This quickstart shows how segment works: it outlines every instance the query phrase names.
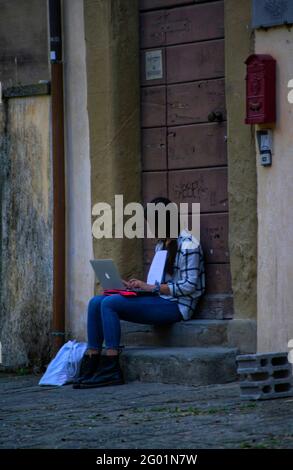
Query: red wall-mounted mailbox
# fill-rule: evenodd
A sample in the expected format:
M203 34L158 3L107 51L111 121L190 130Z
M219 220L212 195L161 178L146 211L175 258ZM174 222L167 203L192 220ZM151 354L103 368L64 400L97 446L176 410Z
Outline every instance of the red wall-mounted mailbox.
M247 66L246 85L246 116L245 123L248 124L273 123L276 121L276 62L274 58L269 55L263 54L252 54L245 62Z

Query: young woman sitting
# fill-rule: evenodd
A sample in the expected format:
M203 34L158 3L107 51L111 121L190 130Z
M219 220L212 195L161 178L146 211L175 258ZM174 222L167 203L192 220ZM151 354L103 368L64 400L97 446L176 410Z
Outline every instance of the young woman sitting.
M87 324L88 348L82 360L79 376L74 383L73 388L90 388L122 384L124 383L122 372L119 363L121 327L120 320L143 324L158 325L165 325L191 319L199 298L203 294L205 287L205 279L203 253L199 241L184 229L175 240L169 237L158 240L155 251L163 249L167 250L167 256L163 282L159 285L149 285L142 280L132 279L125 283L128 288L139 288L149 291L157 291L157 295L147 296L127 297L117 294L108 296L100 295L93 297L90 301L88 307L88 320ZM165 198L157 198L151 203L168 205L171 201ZM105 343L106 355L101 355L103 343ZM167 220L166 234L170 233Z

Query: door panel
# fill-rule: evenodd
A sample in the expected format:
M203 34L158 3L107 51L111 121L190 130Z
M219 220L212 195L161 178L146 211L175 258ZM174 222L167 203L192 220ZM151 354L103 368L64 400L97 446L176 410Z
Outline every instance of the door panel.
M206 292L208 294L220 294L225 291L227 294L232 293L231 288L231 279L230 268L229 264L206 264L206 283L207 287Z
M166 125L166 98L165 87L161 87L150 87L142 88L141 95L141 119L142 127L157 127Z
M177 124L177 125L208 122L208 116L213 112L220 112L225 120L226 116L225 105L225 88L224 79L218 80L208 80L201 82L184 83L182 84L172 85L167 88L167 120L169 126Z
M143 199L144 203L149 202L156 197L162 196L167 197L167 172L143 172Z
M171 200L178 204L181 202L186 203L201 203L201 212L222 212L227 210L228 206L227 183L227 168L221 168L219 169L205 169L169 171L168 180L168 192Z
M205 261L208 263L229 263L228 232L228 214L227 213L223 214L201 214L201 224L200 228L201 232L201 242L205 255Z
M167 148L166 135L167 131L166 126L162 128L142 129L141 137L142 139L142 165L144 171L155 170L167 170Z
M168 12L165 17L166 39L166 45L178 44L182 43L204 41L216 38L222 38L224 35L224 2L205 3L173 9Z
M226 123L216 124L190 125L185 126L171 127L168 128L168 169L190 168L216 166L227 165L226 138Z
M165 45L166 41L165 22L165 10L159 10L161 11L148 12L141 15L140 20L140 38L141 48L153 48Z
M209 41L204 43L188 44L167 48L167 77L168 83L182 82L200 80L208 78L216 78L224 76L224 40L218 40L216 41Z
M166 10L162 10L143 13L141 16L141 48L147 48L177 44L205 41L217 38L223 38L224 34L224 1L217 1L219 2L205 3Z

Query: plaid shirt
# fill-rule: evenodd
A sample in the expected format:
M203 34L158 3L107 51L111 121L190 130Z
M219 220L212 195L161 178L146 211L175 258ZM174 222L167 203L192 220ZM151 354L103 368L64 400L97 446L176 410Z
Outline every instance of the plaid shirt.
M190 319L193 314L199 298L204 293L205 287L205 274L203 252L199 241L187 231L183 230L177 240L178 247L174 265L174 272L172 276L166 273L163 282L167 283L170 289L171 295L160 295L161 297L172 301L176 301L184 320ZM159 241L154 251L164 249L163 241Z

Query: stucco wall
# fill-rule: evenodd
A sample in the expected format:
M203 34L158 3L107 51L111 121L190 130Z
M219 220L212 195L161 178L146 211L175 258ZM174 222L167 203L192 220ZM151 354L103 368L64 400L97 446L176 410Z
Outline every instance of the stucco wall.
M256 53L269 53L277 60L277 122L273 135L273 145L274 151L272 167L262 167L257 161L258 195L258 340L258 351L286 351L288 340L293 338L293 223L292 213L293 193L293 158L292 154L293 144L293 105L288 102L288 81L293 78L293 32L285 27L278 27L263 31L256 31L255 41Z
M89 262L93 255L93 250L91 232L91 191L90 168L89 131L87 108L87 86L83 7L83 0L64 0L63 5L64 49L64 72L66 141L66 232L67 236L66 243L67 247L66 254L66 331L68 336L85 339L87 303L94 292L94 274Z
M2 199L1 240L2 250L1 265L2 277L1 288L0 339L2 343L3 365L10 367L25 365L31 362L38 364L48 360L50 341L49 335L52 312L52 211L51 162L49 147L50 131L50 98L46 96L34 96L36 97L11 98L2 105L2 120L1 139L2 143L1 160Z
M47 0L1 0L0 7L0 80L4 86L22 85L36 83L40 80L49 80L49 64L47 10Z
M228 147L228 182L229 204L229 245L231 264L232 285L234 298L234 308L235 318L256 318L256 263L257 254L256 178L254 133L250 127L244 124L245 114L245 79L246 71L244 61L254 50L253 34L250 28L250 0L225 0L225 49L226 71L226 96L228 127L227 143Z
M91 181L91 200L92 206L100 201L114 204L114 194L124 194L125 203L141 200L140 147L140 124L139 71L138 8L137 0L85 0L84 5L88 90L87 103L89 115L90 133ZM113 258L117 262L123 276L140 276L142 269L142 253L140 239L129 240L124 238L93 240L94 254L96 258Z

